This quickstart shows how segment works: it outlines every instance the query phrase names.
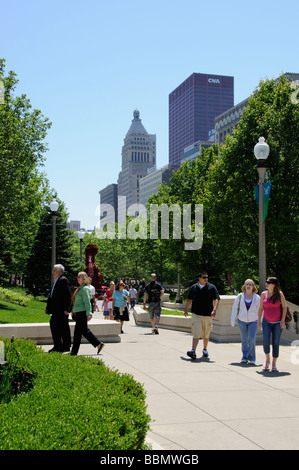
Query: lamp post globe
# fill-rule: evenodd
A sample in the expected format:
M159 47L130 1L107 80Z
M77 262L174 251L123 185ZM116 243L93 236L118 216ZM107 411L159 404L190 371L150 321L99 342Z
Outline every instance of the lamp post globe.
M81 231L79 231L78 234L79 239L82 240L83 240L84 236L85 236L85 232Z
M269 150L270 152L269 146L266 142L264 137L260 137L259 140L259 141L254 147L254 154L259 164L266 163L266 161L269 155Z
M265 290L266 272L266 257L265 232L264 209L264 190L263 186L265 177L266 167L266 161L269 155L270 150L268 145L265 140L264 137L260 137L258 143L254 147L254 154L257 160L257 168L259 176L259 181L258 185L259 193L259 294Z
M57 212L59 205L55 198L53 198L52 202L50 204L50 209L52 213L55 212Z

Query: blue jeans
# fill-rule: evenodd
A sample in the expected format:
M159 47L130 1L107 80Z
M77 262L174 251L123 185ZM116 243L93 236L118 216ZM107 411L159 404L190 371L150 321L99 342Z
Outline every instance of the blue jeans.
M279 346L282 329L280 325L280 322L276 323L271 323L264 319L263 319L262 323L263 335L263 343L264 353L266 354L270 354L271 337L272 335L272 354L273 358L278 358L279 354Z
M238 324L240 331L241 335L242 351L242 360L250 361L255 363L256 357L255 349L256 343L256 337L258 322L256 321L247 323L242 321L238 320Z

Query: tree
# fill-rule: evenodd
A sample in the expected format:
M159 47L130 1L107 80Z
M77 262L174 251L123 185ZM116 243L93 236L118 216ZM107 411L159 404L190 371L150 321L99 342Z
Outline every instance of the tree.
M36 237L34 241L26 272L27 277L26 282L26 287L35 295L47 295L51 285L52 259L51 255L52 251L52 215L49 206L50 198L48 204L44 206L42 212ZM64 203L55 196L59 205L57 213L56 228L56 263L62 264L65 268L65 274L74 288L78 273L82 267L80 263L80 259L79 241L74 232L67 228L67 223L68 215Z
M119 233L117 224L115 232L111 237L104 238L95 232L91 235L85 235L84 240L84 246L90 243L97 245L99 250L96 256L96 262L104 281L116 280L118 278L129 278L140 279L144 277L149 277L149 273L155 270L157 266L156 259L157 252L155 249L155 241L148 238L143 239L138 236L134 239ZM126 232L130 223L135 220L127 218ZM138 231L138 223L136 226L136 234Z
M11 243L9 239L7 237L4 232L4 230L0 230L0 280L1 284L7 282L8 278L8 266L12 263Z
M210 171L217 161L219 157L219 147L214 145L210 148L205 150L195 159L184 162L178 170L173 175L170 182L170 187L164 184L160 186L158 193L154 194L149 200L149 204L156 204L159 206L165 204L170 207L175 204L179 204L182 214L184 204L191 205L193 211L191 220L194 228L195 219L194 214L195 204L203 205L203 243L200 250L185 250L185 240L183 229L183 223L180 239L173 239L173 217L170 217L170 222L169 239L165 240L161 239L159 241L165 262L172 266L172 270L177 278L177 266L179 262L181 266L181 276L182 282L186 285L198 278L198 273L202 270L207 270L213 280L217 281L218 287L222 284L218 274L221 270L222 265L219 263L217 252L209 234L206 229L206 221L209 215L205 207L209 176Z
M47 147L44 141L47 132L51 125L48 119L44 117L40 110L33 110L29 100L25 95L14 97L14 92L18 82L15 72L11 72L5 77L5 60L0 58L0 80L4 87L4 103L0 104L0 163L1 167L0 176L0 223L6 238L10 240L13 257L11 261L10 272L23 271L26 264L31 244L35 235L38 220L41 209L48 192L48 181L40 170Z
M254 188L258 180L257 165L253 149L261 135L265 138L270 147L270 153L267 163L267 177L272 183L268 215L266 221L266 235L267 273L278 277L288 300L298 301L299 283L299 217L298 213L299 199L299 104L290 98L294 91L290 83L284 76L276 80L266 80L261 82L250 99L237 128L221 147L214 146L209 149L202 150L200 155L194 160L184 163L174 175L169 188L161 187L158 194L152 197L150 202L171 204L176 203L203 203L204 225L204 236L202 248L196 253L183 251L179 241L172 240L164 245L168 258L182 258L182 270L186 279L197 271L199 267L204 268L215 277L232 278L234 288L239 289L248 276L258 282L258 210L254 195Z
M231 137L227 139L221 150L221 156L215 167L211 169L207 207L209 211L208 230L211 231L213 240L217 240L222 247L225 257L226 269L230 269L239 285L247 277L258 277L258 214L253 189L258 180L256 160L252 149L262 135L270 146L270 154L267 161L267 177L272 183L268 216L266 220L266 237L267 273L278 277L288 298L293 298L298 291L299 267L299 241L298 237L299 221L298 215L299 193L299 137L298 133L299 123L299 105L291 101L292 88L290 83L284 76L277 80L267 80L262 82L250 99L241 121Z

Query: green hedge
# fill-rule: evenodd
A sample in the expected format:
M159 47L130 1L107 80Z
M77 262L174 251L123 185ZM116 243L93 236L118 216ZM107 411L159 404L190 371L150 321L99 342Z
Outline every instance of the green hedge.
M17 291L12 289L8 289L1 287L0 288L0 300L6 301L8 302L26 307L30 301L34 297L32 296L23 294Z
M21 358L20 363L24 369L32 373L35 377L33 387L29 392L18 395L8 403L0 404L0 450L129 450L146 449L145 439L149 426L150 418L146 411L144 387L127 374L121 374L106 367L102 361L90 357L63 355L56 353L47 354L29 340L15 340Z

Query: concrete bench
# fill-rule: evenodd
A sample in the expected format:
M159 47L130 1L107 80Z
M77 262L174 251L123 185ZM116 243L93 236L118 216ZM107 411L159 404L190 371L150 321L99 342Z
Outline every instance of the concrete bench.
M159 328L174 329L172 330L191 332L192 321L191 317L178 316L174 315L161 315L159 324ZM135 306L133 312L134 319L137 326L147 326L151 327L151 325L149 313L145 312L141 307Z
M29 339L38 344L52 344L53 342L49 323L29 323L25 324L0 324L0 336L9 338L13 336L16 338L24 338ZM101 341L105 343L117 343L121 341L120 335L121 331L120 323L115 321L95 319L93 318L88 323L89 326L94 335ZM72 338L74 333L75 322L71 321L69 322ZM82 343L87 343L86 339L82 336Z
M231 327L231 312L236 296L230 295L221 295L219 305L216 316L213 320L213 330L210 336L211 340L222 343L240 342L240 333L238 325ZM178 316L169 314L171 315L161 315L159 324L159 328L171 329L184 332L191 333L192 320L191 317ZM293 321L282 331L281 344L291 344L294 340L299 341L298 329ZM136 326L151 326L149 314L136 304L133 313ZM162 302L162 308L179 310L185 310L185 304L175 304L168 302ZM292 314L299 311L299 307L287 301L287 304ZM257 344L262 344L262 332L258 330L256 337Z

